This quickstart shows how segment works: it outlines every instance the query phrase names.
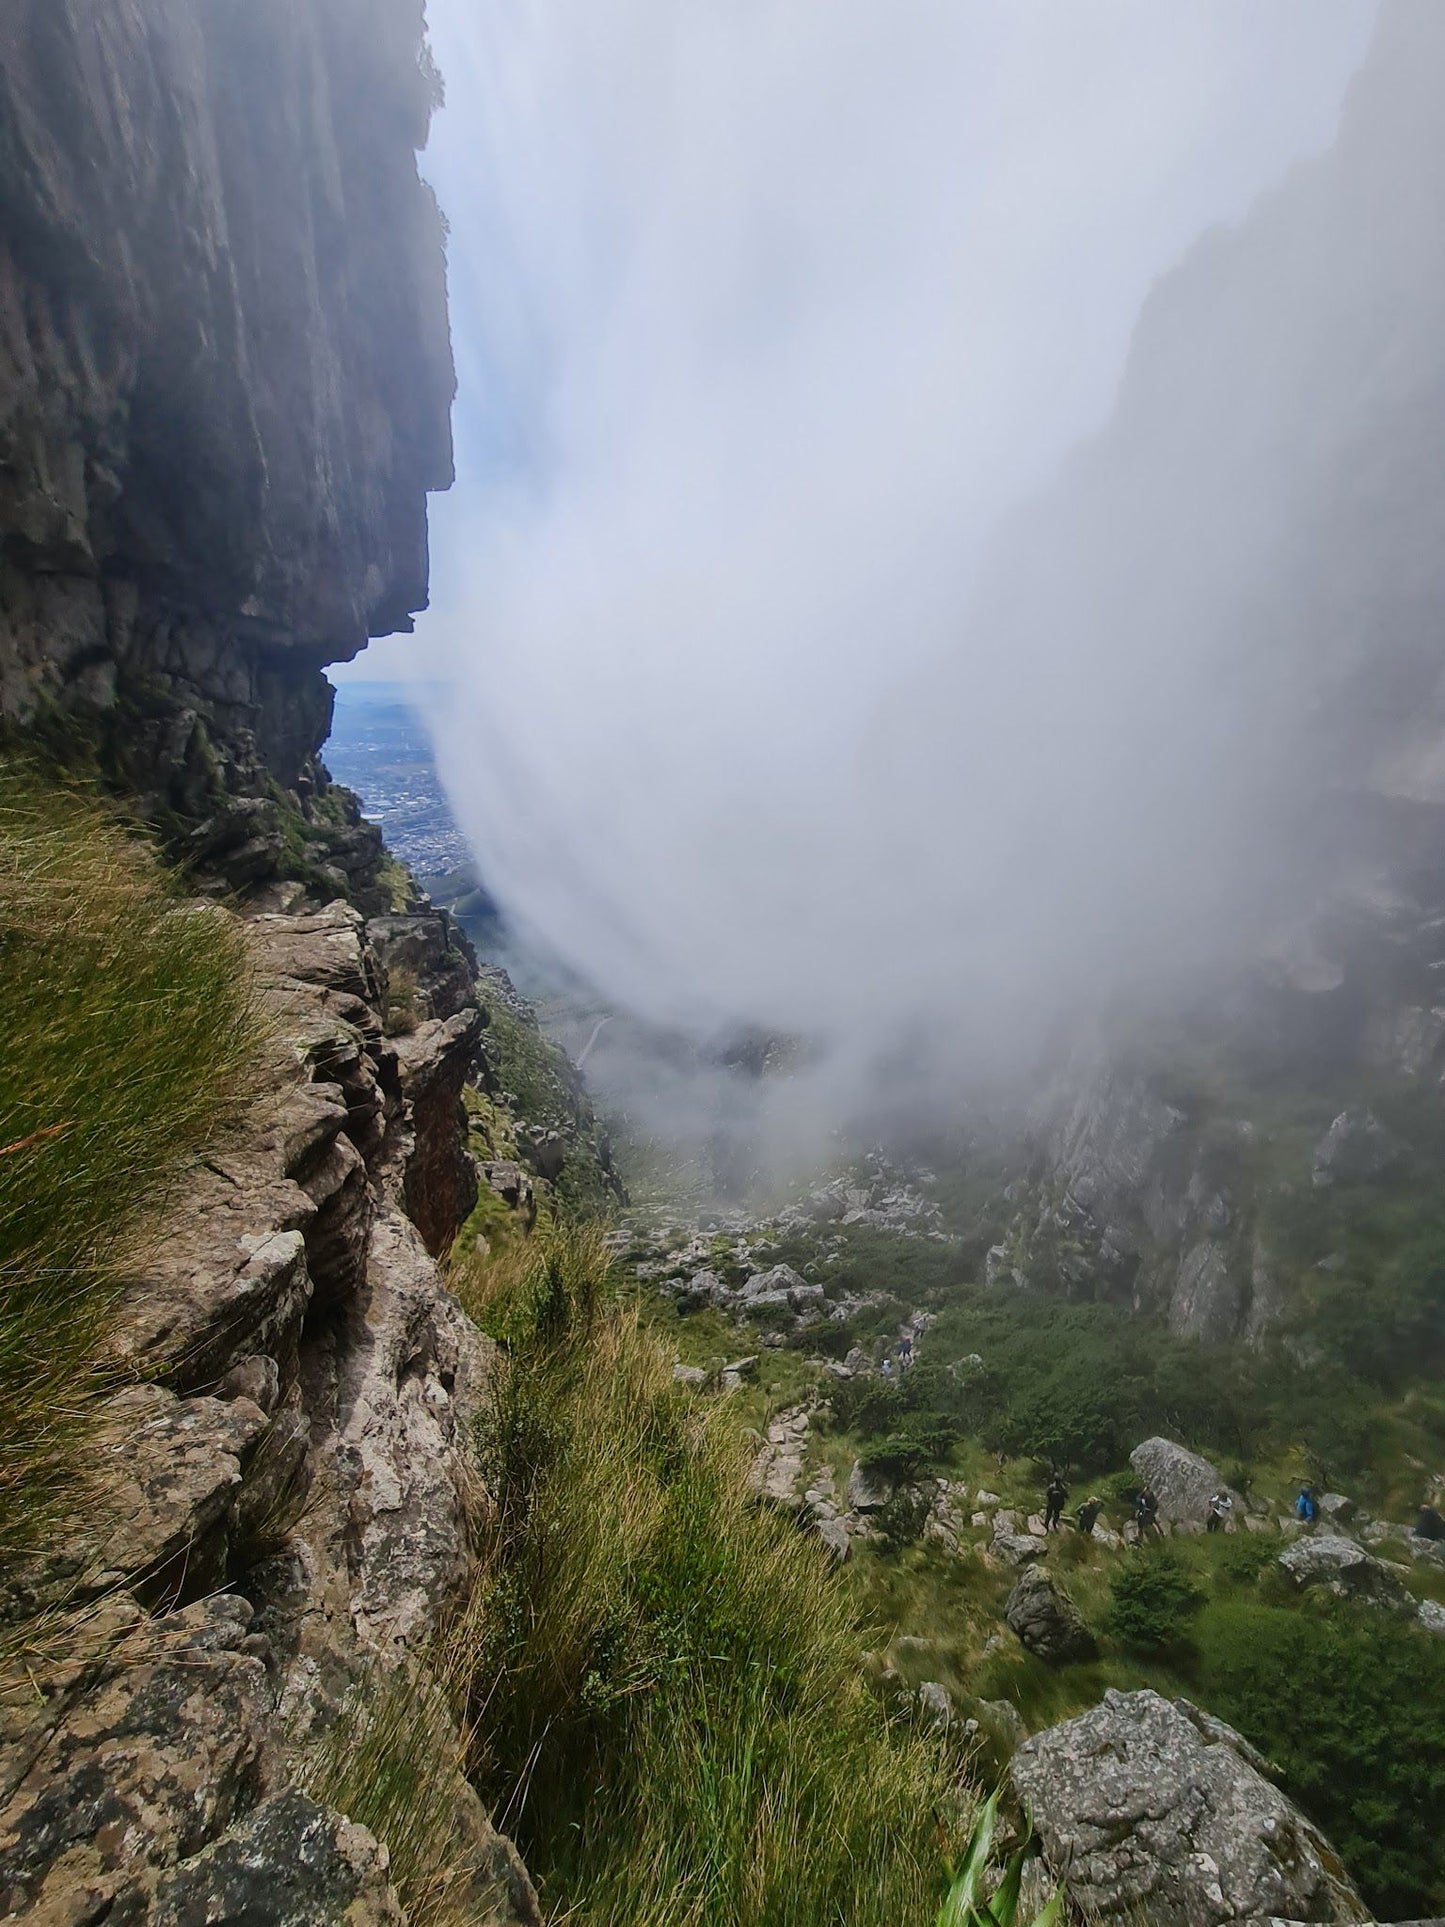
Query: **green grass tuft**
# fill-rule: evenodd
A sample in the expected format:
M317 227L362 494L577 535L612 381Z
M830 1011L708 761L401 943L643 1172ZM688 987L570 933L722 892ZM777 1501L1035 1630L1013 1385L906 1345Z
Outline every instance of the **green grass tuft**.
M511 1350L482 1446L495 1511L484 1552L471 1699L481 1785L545 1892L588 1927L701 1927L732 1919L757 1927L904 1927L936 1918L949 1845L965 1838L973 1800L945 1739L889 1715L864 1682L864 1634L821 1549L748 1497L743 1446L722 1402L700 1402L673 1383L671 1355L610 1288L597 1235L564 1229L498 1262L460 1269L455 1281L465 1302Z
M172 1184L247 1097L262 1028L240 932L221 912L185 904L172 892L151 851L87 798L48 786L27 764L0 764L0 1254L0 1558L32 1551L59 1532L82 1501L84 1452L93 1396L102 1382L108 1328L121 1277Z

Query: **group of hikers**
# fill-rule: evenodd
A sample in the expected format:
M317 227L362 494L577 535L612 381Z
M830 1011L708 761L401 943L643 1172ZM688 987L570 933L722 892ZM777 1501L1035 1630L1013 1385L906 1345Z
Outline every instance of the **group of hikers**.
M1135 1496L1133 1522L1138 1542L1152 1535L1164 1537L1159 1518L1160 1501L1152 1486L1147 1481ZM1054 1469L1044 1493L1043 1527L1046 1533L1062 1529L1069 1492L1059 1472ZM1209 1534L1224 1530L1233 1510L1234 1496L1222 1487L1211 1495L1205 1510L1204 1527ZM1417 1536L1433 1541L1445 1541L1445 1520L1434 1504L1423 1501L1414 1530ZM1091 1495L1077 1508L1073 1524L1085 1536L1092 1536L1105 1502L1097 1495ZM1306 1527L1313 1525L1319 1516L1319 1506L1312 1484L1301 1483L1294 1509L1297 1520Z
M1043 1520L1045 1533L1062 1529L1069 1492L1058 1471L1054 1471L1045 1490ZM1139 1538L1144 1538L1151 1530L1162 1537L1162 1529L1158 1523L1159 1499L1147 1483L1136 1497L1134 1520ZM1104 1509L1104 1500L1096 1494L1092 1494L1077 1508L1073 1522L1076 1529L1086 1537L1092 1536ZM1227 1506L1227 1495L1220 1495Z

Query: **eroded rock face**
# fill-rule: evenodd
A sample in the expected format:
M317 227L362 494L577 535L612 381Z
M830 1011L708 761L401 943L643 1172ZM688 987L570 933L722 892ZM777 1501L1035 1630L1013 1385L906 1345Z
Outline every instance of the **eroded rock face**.
M470 1438L486 1392L492 1350L447 1293L420 1231L403 1209L417 1160L465 1154L459 1083L475 1039L475 1012L434 1024L404 1073L371 1002L382 976L357 913L339 902L323 912L255 917L246 927L273 1020L265 1093L234 1137L183 1190L124 1311L121 1348L140 1378L110 1399L99 1436L108 1506L91 1542L4 1580L0 1610L15 1618L77 1593L119 1600L119 1632L97 1657L49 1685L39 1718L19 1706L0 1732L0 1860L18 1854L12 1894L44 1919L140 1921L398 1919L382 1865L322 1810L281 1802L311 1740L371 1675L412 1667L425 1691L425 1654L444 1614L464 1599L473 1571L472 1509L482 1501ZM501 1926L538 1919L526 1873L459 1777L456 1781L457 1861L476 1868L477 1920ZM437 1243L449 1241L466 1199L427 1189ZM276 1883L275 1913L250 1914L269 1879ZM430 1116L417 1117L417 1091L436 1097Z
M462 1097L463 1086L479 1062L482 1028L478 1011L472 1006L447 1019L430 1020L411 1035L395 1040L402 1087L410 1111L411 1143L403 1149L402 1196L406 1210L433 1256L442 1254L477 1202L479 1186L477 1167L466 1148L466 1122Z
M110 747L135 788L205 816L208 747L223 745L243 790L260 797L262 769L293 786L327 732L330 699L317 667L409 622L427 600L426 491L449 485L451 371L440 216L414 158L426 136L432 89L418 62L422 10L410 0L291 0L199 9L180 0L119 0L100 16L82 0L14 0L0 45L0 510L8 537L0 564L0 716L25 717L43 700L126 717Z
M1092 1917L1148 1920L1153 1927L1211 1927L1259 1917L1318 1923L1361 1923L1371 1918L1329 1843L1263 1774L1263 1762L1233 1730L1182 1701L1171 1703L1149 1690L1128 1694L1110 1690L1098 1708L1026 1740L1012 1759L1011 1773L1056 1876L1067 1875L1071 1895Z

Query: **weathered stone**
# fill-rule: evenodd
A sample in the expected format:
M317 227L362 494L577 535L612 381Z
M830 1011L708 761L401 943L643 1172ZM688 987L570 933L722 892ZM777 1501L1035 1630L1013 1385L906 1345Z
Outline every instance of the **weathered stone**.
M1005 1606L1005 1620L1028 1651L1055 1665L1088 1658L1095 1650L1094 1639L1067 1590L1040 1566L1029 1566L1017 1581Z
M473 1002L475 994L475 956L467 939L451 918L435 914L393 915L369 919L365 933L388 979L388 1005L393 1001L395 979L400 979L414 986L421 1021L452 1018Z
M408 1104L411 1144L402 1148L402 1197L406 1211L434 1257L446 1249L477 1202L478 1190L477 1167L467 1151L462 1089L478 1062L483 1028L478 1010L470 1007L448 1019L431 1021L396 1043L403 1091Z
M179 1398L158 1385L144 1384L125 1389L104 1403L98 1422L104 1466L98 1492L110 1520L85 1577L86 1590L100 1592L128 1582L142 1582L155 1597L198 1597L226 1580L230 1546L230 1516L242 1483L242 1469L268 1425L267 1414L247 1399Z
M1323 1923L1362 1923L1370 1917L1330 1844L1262 1774L1251 1749L1225 1725L1149 1691L1126 1694L1110 1689L1098 1708L1028 1739L1013 1757L1011 1774L1055 1874L1067 1878L1071 1897L1089 1914L1145 1918L1155 1927L1215 1927L1260 1915Z
M388 1878L388 1858L371 1833L292 1788L261 1804L246 1819L200 1853L161 1876L145 1920L148 1927L278 1927L323 1927L332 1922L345 1922L347 1927L405 1927L405 1916Z
M1169 1440L1157 1436L1141 1443L1130 1455L1130 1464L1141 1480L1151 1485L1159 1501L1159 1519L1165 1523L1188 1522L1203 1525L1211 1496L1227 1489L1218 1470L1206 1459ZM1239 1494L1229 1493L1238 1509L1244 1504Z
M42 1701L0 1708L0 1913L65 1923L107 1918L112 1902L144 1920L139 1899L158 1871L200 1851L253 1802L261 1789L263 1756L271 1705L262 1641L250 1635L251 1609L244 1600L224 1596L197 1603L168 1619L122 1621L94 1659L77 1661L52 1680L41 1681Z
M879 1512L885 1508L893 1497L896 1487L894 1481L879 1473L867 1470L860 1460L855 1462L850 1472L847 1487L847 1502L853 1511L864 1514Z
M368 1266L369 1298L345 1326L345 1347L326 1351L319 1334L312 1402L318 1480L332 1496L329 1516L301 1523L320 1564L345 1578L345 1613L363 1646L384 1653L419 1649L464 1586L470 1563L465 1497L475 1483L467 1431L484 1395L492 1350L447 1294L413 1226L397 1212L382 1211L374 1224ZM335 1373L323 1388L322 1371Z
M1277 1564L1299 1590L1324 1590L1339 1598L1348 1598L1396 1613L1412 1614L1416 1606L1399 1578L1380 1560L1355 1541L1334 1535L1323 1534L1299 1538L1279 1555Z
M816 1526L817 1536L838 1563L845 1563L852 1555L852 1538L845 1522L841 1518L818 1519Z

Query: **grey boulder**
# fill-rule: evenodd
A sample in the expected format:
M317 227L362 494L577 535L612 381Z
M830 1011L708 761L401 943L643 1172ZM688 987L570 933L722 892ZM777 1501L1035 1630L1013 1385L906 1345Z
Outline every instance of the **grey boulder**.
M1109 1691L1099 1707L1026 1740L1011 1762L1011 1773L1055 1876L1067 1877L1071 1897L1088 1916L1146 1918L1152 1927L1214 1927L1259 1917L1318 1923L1363 1923L1371 1918L1330 1843L1261 1772L1263 1762L1237 1733L1181 1700L1171 1703L1152 1691Z
M1208 1460L1165 1438L1155 1436L1138 1445L1129 1457L1134 1472L1152 1487L1159 1500L1159 1517L1163 1522L1203 1524L1212 1495L1226 1489L1221 1474ZM1242 1509L1242 1499L1232 1492L1236 1507Z
M1405 1587L1390 1567L1354 1541L1333 1534L1299 1538L1279 1555L1278 1565L1299 1591L1321 1589L1336 1597L1345 1598L1404 1615L1413 1615L1417 1607Z
M1011 1593L1005 1607L1005 1620L1024 1646L1036 1656L1054 1664L1087 1658L1095 1651L1094 1639L1068 1592L1041 1567L1030 1566L1024 1570Z

